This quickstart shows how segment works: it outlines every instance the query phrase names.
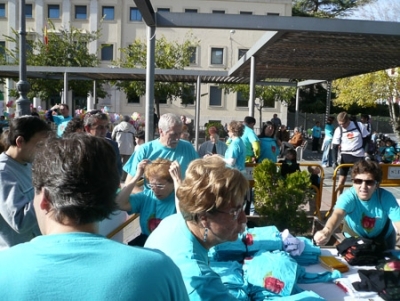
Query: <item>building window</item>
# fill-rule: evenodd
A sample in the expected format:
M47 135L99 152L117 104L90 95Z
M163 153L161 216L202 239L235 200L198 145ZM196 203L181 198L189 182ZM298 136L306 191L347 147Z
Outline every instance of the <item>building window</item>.
M25 17L28 18L33 18L33 5L31 4L26 4L25 7Z
M114 7L112 6L103 6L102 9L102 16L104 20L114 20Z
M240 14L243 15L251 15L254 13L250 11L240 11Z
M240 59L247 53L248 49L238 49L238 59Z
M132 92L127 94L127 100L128 104L140 104L140 96L139 96L134 92Z
M5 5L4 3L0 3L0 18L5 18L6 16L6 12Z
M195 86L193 85L184 85L182 89L182 103L188 105L194 105L194 102L196 98L195 91Z
M281 14L277 13L267 13L268 16L278 16Z
M237 92L237 96L236 105L238 107L248 107L248 100L246 96L245 98L241 92Z
M212 106L221 106L222 104L222 89L220 89L216 86L211 86L210 89L210 96L209 105Z
M197 58L197 47L189 47L189 51L191 51L190 62L189 60L190 65L198 65Z
M215 14L225 14L225 11L223 10L212 10L212 13Z
M214 65L222 65L223 63L223 59L224 49L222 48L212 48L211 51L211 64Z
M55 19L61 18L60 17L60 6L58 5L48 5L48 18Z
M106 44L102 44L101 53L101 60L104 61L112 61L113 59L113 45Z
M85 6L77 6L79 5L75 6L75 19L80 19L82 20L87 19L87 7Z
M0 41L0 58L5 58L5 49L6 45L5 41Z
M130 21L142 21L142 16L138 8L130 8Z
M198 10L196 9L185 9L185 13L198 13Z
M26 52L32 54L33 54L34 48L34 40L32 40L27 38L26 41Z
M159 8L158 7L157 12L170 12L170 8Z

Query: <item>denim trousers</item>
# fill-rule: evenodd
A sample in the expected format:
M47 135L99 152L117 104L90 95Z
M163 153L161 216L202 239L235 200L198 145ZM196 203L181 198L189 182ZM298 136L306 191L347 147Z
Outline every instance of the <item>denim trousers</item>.
M324 139L322 147L323 154L322 155L322 165L325 165L332 166L332 162L331 145L332 139Z

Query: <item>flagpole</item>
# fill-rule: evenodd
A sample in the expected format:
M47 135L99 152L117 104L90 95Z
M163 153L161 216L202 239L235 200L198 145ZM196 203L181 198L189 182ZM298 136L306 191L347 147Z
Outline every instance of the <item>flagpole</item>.
M20 0L20 5L19 9L20 15L19 45L19 81L17 84L17 89L20 96L19 97L16 102L16 117L26 115L30 115L30 102L27 95L30 89L30 85L27 81L26 53L26 25L25 4L25 0Z

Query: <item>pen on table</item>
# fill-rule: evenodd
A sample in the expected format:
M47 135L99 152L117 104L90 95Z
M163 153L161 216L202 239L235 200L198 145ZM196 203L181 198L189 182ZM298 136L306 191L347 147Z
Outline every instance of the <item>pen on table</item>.
M349 294L349 292L346 286L341 283L340 281L334 281L335 284L342 290L347 294Z

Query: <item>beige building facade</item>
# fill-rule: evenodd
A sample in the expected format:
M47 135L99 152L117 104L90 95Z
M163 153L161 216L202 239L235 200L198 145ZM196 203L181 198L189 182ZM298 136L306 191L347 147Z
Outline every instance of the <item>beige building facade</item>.
M120 57L119 49L128 46L136 39L146 40L146 27L139 11L132 0L34 0L26 0L26 17L27 39L43 39L43 30L49 19L54 24L56 28L72 26L88 32L94 31L101 27L101 35L100 39L88 45L90 53L98 52L102 67L111 66L111 62ZM216 71L229 70L238 60L265 32L261 31L246 31L233 29L186 29L156 28L156 38L164 36L171 41L183 42L188 34L192 34L195 39L201 41L192 58L192 64L185 69L200 70L211 70ZM158 0L151 1L155 11L163 11L186 13L243 14L291 16L292 0L222 0L216 1L194 0L176 0L172 1ZM224 124L232 120L242 120L248 113L247 97L242 97L236 93L225 94L218 86L211 84L202 84L200 88L201 99L200 108L200 126L209 121L220 121ZM131 115L134 111L144 114L145 106L145 96L129 101L124 93L112 86L106 86L109 96L104 99L97 99L98 107L107 106L111 112ZM5 1L0 0L0 44L9 48L15 47L5 41L4 35L12 35L11 29L19 29L19 1L15 0ZM192 119L195 115L195 104L182 106L180 100L165 100L160 103L161 114L171 112L187 116ZM274 107L263 109L262 116L263 121L270 120L275 112L285 124L287 119L287 107L277 102ZM260 111L256 110L255 115L258 127ZM8 96L4 88L5 100ZM8 86L12 87L12 83L8 82Z

